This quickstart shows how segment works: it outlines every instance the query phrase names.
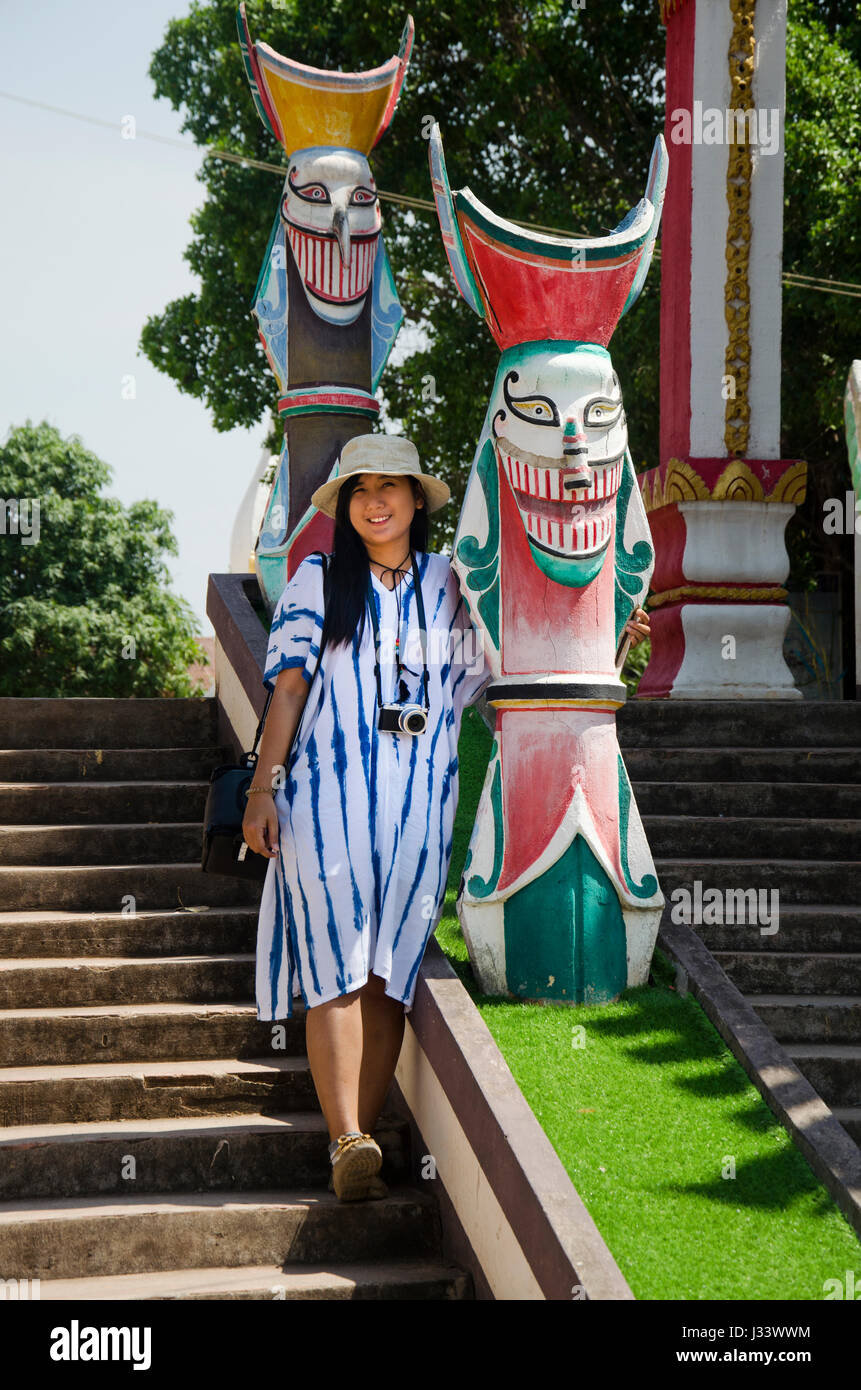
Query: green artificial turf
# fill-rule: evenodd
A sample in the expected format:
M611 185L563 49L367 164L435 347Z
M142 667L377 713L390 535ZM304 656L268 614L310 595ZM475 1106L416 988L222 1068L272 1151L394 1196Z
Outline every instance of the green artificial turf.
M861 1252L854 1232L694 999L676 994L673 968L659 951L651 967L655 983L627 992L615 1004L575 1008L490 998L478 994L454 905L492 740L476 710L464 713L459 750L460 792L446 905L435 936L475 1001L514 1076L638 1299L824 1299L826 1279L845 1281L847 1269L861 1283Z

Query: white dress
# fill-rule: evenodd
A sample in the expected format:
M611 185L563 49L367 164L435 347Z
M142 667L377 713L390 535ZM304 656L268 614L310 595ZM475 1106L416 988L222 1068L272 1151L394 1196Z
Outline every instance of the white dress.
M327 645L306 702L288 762L286 785L276 795L280 851L266 871L258 923L256 966L257 1017L260 1021L290 1018L295 995L311 1006L359 989L372 971L387 980L386 993L411 1009L419 966L444 904L458 794L458 740L463 709L477 700L492 678L447 555L415 551L427 624L429 713L426 732L416 735L378 730L372 623L366 611L363 638L333 649ZM322 561L314 554L303 560L282 594L273 615L264 681L270 688L281 669L299 667L311 682L323 623ZM409 702L423 705L418 618L411 570L391 592L371 571L381 637L381 682L384 703L398 698L393 651L399 604L401 653Z

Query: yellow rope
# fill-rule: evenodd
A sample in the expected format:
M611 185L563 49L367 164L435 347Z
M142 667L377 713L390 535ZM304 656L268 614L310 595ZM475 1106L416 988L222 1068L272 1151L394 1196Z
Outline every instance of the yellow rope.
M710 598L754 601L759 600L780 600L787 597L788 591L784 588L777 586L764 586L743 588L715 585L703 585L689 584L649 596L648 605L650 609L685 598Z

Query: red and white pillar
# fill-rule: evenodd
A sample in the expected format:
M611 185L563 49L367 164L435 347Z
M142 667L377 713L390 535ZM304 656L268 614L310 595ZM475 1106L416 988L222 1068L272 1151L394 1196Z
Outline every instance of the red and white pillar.
M648 698L801 698L781 651L790 616L783 585L790 572L784 530L805 492L806 463L780 458L781 280L782 262L786 0L661 0L667 31L667 104L665 137L670 159L661 244L661 431L659 467L639 477L657 555L650 602L654 654L640 683L638 695Z

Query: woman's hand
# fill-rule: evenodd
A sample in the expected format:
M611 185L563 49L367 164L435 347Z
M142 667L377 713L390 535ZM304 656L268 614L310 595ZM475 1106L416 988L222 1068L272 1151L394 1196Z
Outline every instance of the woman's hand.
M242 831L245 842L251 850L267 858L273 858L278 854L279 836L279 825L273 797L263 793L256 793L247 798L246 810L242 825Z
M290 748L310 689L299 667L292 667L281 670L276 679L272 699L261 740L253 785L271 785L271 779L277 772L284 773L283 759ZM243 837L251 850L267 858L273 858L278 854L280 833L274 796L260 791L248 796L242 826ZM270 783L266 782L265 769L269 770Z
M641 607L637 607L625 626L625 632L630 635L632 649L645 638L650 637L650 623L649 614Z

